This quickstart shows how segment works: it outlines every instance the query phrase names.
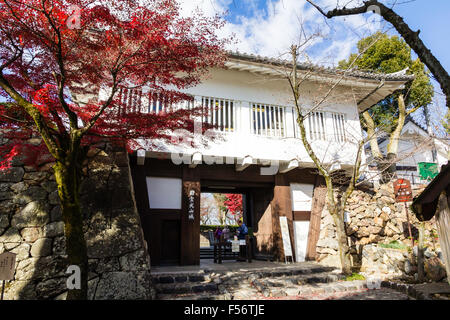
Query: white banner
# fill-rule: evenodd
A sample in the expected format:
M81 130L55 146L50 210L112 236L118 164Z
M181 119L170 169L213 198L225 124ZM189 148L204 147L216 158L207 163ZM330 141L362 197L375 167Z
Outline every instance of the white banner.
M289 230L287 222L287 217L283 216L281 216L280 219L280 224L282 237L283 243L284 255L287 256L291 256L292 258L292 251L290 239Z

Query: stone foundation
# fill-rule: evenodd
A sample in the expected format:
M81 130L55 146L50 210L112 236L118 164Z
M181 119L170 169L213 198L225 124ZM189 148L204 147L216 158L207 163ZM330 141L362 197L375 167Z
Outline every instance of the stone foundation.
M350 221L347 226L347 232L351 249L353 266L357 269L368 274L375 274L384 275L384 277L413 275L416 259L406 250L398 250L378 247L377 244L388 244L394 241L412 249L404 203L395 203L393 187L392 183L388 185L382 185L372 194L358 190L354 191L348 202L346 209L349 213ZM332 217L326 208L322 211L320 236L317 245L317 261L328 266L340 267L335 227ZM425 259L436 257L440 251L439 242L436 237L437 233L434 218L430 221L425 223L424 237L428 255ZM412 232L417 246L419 222L413 213L408 209ZM421 190L415 190L415 195ZM408 259L413 261L405 263Z
M364 245L362 252L362 258L360 270L362 274L369 275L375 275L378 277L386 278L399 277L403 276L407 271L412 270L410 261L410 253L406 250L392 249L379 247L372 245ZM408 262L411 269L408 270Z
M88 247L89 277L89 299L150 299L153 294L150 275L150 261L134 200L127 153L122 149L104 145L98 148L91 148L88 154L88 159L84 164L81 192L82 211L85 219L84 229ZM0 171L0 252L9 251L18 254L14 279L7 282L4 299L64 299L66 292L66 272L68 265L66 259L64 229L56 186L51 163L45 164L38 168L26 166L18 156L7 171ZM7 143L7 139L2 139L1 143Z

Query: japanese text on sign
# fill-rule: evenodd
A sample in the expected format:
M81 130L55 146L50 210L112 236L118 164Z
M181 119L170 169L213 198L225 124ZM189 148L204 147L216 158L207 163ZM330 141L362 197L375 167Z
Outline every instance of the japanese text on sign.
M194 220L194 210L195 196L195 192L194 190L190 190L189 195L188 213L188 219L190 220Z
M14 276L15 265L16 261L16 254L9 252L5 252L0 255L0 280L12 280Z

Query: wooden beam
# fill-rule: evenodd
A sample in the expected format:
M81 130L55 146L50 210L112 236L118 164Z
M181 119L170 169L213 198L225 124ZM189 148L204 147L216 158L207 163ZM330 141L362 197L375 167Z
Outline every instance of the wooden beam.
M275 177L275 182L273 198L271 203L272 221L273 225L274 251L275 255L279 261L284 261L285 257L283 247L283 240L281 236L280 217L282 216L286 216L288 221L289 234L292 251L292 257L295 262L295 250L293 227L293 216L291 195L291 191L289 182L284 175L277 174Z
M294 169L300 166L298 160L295 159L288 162L285 162L281 163L279 170L280 173L285 173Z
M236 166L236 171L240 171L239 172L244 170L253 163L253 158L249 156L247 156L243 159L238 159Z
M180 234L181 238L180 249L180 265L200 265L200 244L199 240L200 228L200 204L201 184L195 174L195 170L191 170L184 166L183 169L182 209L180 212L181 233Z
M140 150L137 150L137 164L140 165L144 165L145 161L146 153L146 151L142 149L138 149Z
M325 182L323 178L317 175L314 185L315 185L313 193L310 222L308 235L306 255L306 260L316 261L317 253L317 243L319 239L320 233L321 215L326 202L327 188Z

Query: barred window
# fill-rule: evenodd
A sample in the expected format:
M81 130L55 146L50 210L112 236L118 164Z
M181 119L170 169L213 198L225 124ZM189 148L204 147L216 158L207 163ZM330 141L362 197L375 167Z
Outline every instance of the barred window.
M308 126L307 132L310 140L326 140L325 120L325 116L324 112L320 111L314 111L316 112L311 112L307 118Z
M331 113L332 120L333 124L333 141L339 142L343 142L347 141L346 135L345 132L345 118L344 114L335 113Z
M118 95L121 108L119 113L131 112L152 113L169 112L181 109L189 109L193 108L193 100L187 100L179 101L175 103L166 95L152 91L144 94L142 88L129 88L121 87L119 90Z
M131 112L140 112L142 105L142 89L134 88L129 88L121 87L119 90L119 96L118 94L120 106L120 114Z
M252 103L252 133L260 135L270 136L285 137L285 108L280 106L268 105Z
M202 105L205 109L205 114L202 122L211 124L215 129L224 132L231 132L235 131L235 102L231 100L211 97L202 97Z

